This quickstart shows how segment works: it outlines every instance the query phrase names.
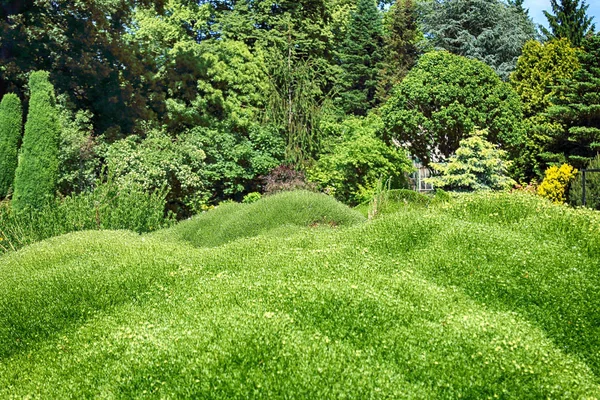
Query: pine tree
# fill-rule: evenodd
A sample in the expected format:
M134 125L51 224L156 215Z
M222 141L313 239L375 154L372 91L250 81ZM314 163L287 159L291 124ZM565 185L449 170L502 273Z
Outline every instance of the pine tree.
M13 204L15 210L33 209L42 207L53 198L57 183L59 167L58 158L58 147L60 131L60 125L55 104L54 88L49 81L49 74L43 70L32 73L29 79L30 98L29 107L23 140L19 156L18 166L15 174Z
M0 199L7 196L12 186L17 166L18 154L18 146L21 139L22 127L22 108L20 99L16 94L10 93L4 96L0 105Z
M598 68L598 60L600 60L600 36L596 35L587 38L582 42L583 50L579 55L580 69L574 73L572 78L564 81L557 91L553 106L548 109L549 116L554 120L561 123L565 128L561 135L555 138L552 150L556 153L561 153L565 155L570 163L578 168L582 167L600 151L600 68Z
M567 38L575 47L579 47L586 36L594 32L595 26L592 22L592 18L587 16L586 12L589 6L585 0L582 0L580 5L580 0L551 0L552 14L547 11L543 11L549 23L550 30L544 27L541 27L542 34L550 40L553 39Z
M390 8L389 15L389 22L386 27L386 32L384 36L384 52L385 56L383 64L383 69L381 73L381 79L378 90L378 96L383 102L387 97L392 87L400 82L402 79L414 65L419 54L419 51L416 45L418 33L418 29L415 5L413 0L397 0L394 5Z
M376 91L378 82L379 72L383 58L382 50L383 44L383 28L380 14L374 0L358 0L357 9L352 13L346 37L341 47L340 54L341 66L343 70L341 86L341 106L345 112L357 115L366 115L367 111L376 104Z

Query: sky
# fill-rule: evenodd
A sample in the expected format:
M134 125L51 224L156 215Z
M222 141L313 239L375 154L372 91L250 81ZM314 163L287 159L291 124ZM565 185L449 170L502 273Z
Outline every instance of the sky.
M524 0L524 8L529 9L529 13L535 23L547 26L547 20L543 14L543 10L551 12L550 0ZM585 3L589 5L587 12L588 16L594 17L593 21L596 25L596 31L600 31L600 0L586 0Z

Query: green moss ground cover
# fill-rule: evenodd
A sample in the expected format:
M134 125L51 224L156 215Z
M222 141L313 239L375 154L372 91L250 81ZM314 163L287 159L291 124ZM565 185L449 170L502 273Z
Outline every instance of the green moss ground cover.
M255 204L229 204L163 231L141 236L127 231L78 232L40 242L0 257L0 398L194 398L600 398L600 222L596 214L548 204L533 197L505 194L464 196L436 205L405 207L367 222L356 213L323 196L303 192L264 198Z

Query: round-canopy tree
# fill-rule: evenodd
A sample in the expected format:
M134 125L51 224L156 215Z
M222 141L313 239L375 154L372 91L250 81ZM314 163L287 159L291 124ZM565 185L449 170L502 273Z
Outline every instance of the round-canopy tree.
M487 126L489 140L500 145L511 154L516 154L521 141L522 131L521 125L522 113L520 99L509 85L501 81L497 74L488 66L482 62L455 55L444 51L425 54L401 83L395 87L392 95L381 110L388 139L395 139L408 148L412 155L418 157L427 165L432 161L443 161L457 150L460 142L477 126Z
M18 157L18 146L21 138L22 126L22 107L19 97L15 94L9 93L4 96L0 105L0 199L6 197L13 183Z
M32 72L29 81L30 95L29 110L19 157L18 165L15 175L13 205L18 211L28 208L40 208L53 198L57 183L59 167L58 156L58 146L61 129L55 104L54 88L49 81L49 74L44 71Z

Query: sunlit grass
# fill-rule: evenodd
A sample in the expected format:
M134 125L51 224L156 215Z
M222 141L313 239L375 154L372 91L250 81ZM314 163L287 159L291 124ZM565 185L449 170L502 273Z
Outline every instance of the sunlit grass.
M599 263L595 243L600 238L596 214L554 206L533 197L488 194L463 197L428 207L404 207L366 223L351 210L318 195L300 193L275 196L250 205L226 205L168 230L141 236L123 231L81 232L48 240L0 257L0 398L35 396L42 398L96 397L217 398L600 398Z

